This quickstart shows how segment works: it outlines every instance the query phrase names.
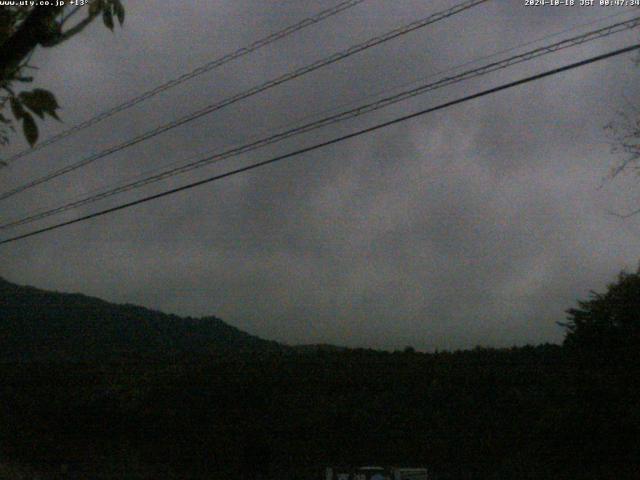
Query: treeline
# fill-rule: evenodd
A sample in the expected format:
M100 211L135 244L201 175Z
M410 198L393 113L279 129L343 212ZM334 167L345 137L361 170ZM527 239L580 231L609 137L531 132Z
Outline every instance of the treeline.
M499 350L481 349L466 352L431 354L354 351L295 354L242 355L232 358L211 357L185 358L172 362L105 364L3 365L0 369L4 385L0 394L2 455L5 462L26 465L53 478L114 478L114 468L128 473L120 478L210 478L214 475L248 478L319 478L323 464L385 464L426 465L441 478L632 478L640 466L638 387L638 370L614 365L587 366L556 345Z
M632 479L640 470L640 380L638 331L640 311L630 309L640 298L639 274L623 274L606 294L596 295L569 311L565 346L546 345L501 349L478 348L466 351L426 354L413 351L389 352L327 348L290 348L191 353L182 351L166 355L127 356L95 362L7 362L0 364L0 474L2 478L79 479L321 478L324 465L383 464L429 467L435 479Z

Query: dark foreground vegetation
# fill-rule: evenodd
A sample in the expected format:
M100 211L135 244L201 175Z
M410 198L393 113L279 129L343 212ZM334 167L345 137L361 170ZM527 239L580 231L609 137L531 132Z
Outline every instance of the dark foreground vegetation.
M0 291L0 329L4 354L0 370L0 478L80 479L123 478L279 478L322 478L322 466L334 464L391 464L429 467L436 478L467 479L636 479L640 470L640 374L638 350L640 335L640 280L637 274L623 274L605 295L596 295L569 312L566 344L425 354L412 351L386 352L323 347L295 349L256 339L218 321L181 320L137 307L118 306L80 296L55 294L1 282Z

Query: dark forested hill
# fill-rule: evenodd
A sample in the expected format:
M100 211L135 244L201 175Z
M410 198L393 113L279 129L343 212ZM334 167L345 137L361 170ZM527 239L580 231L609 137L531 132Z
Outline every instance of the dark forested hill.
M640 365L635 330L640 273L622 276L606 295L599 295L569 311L569 344L425 353L410 348L394 352L315 345L290 348L250 336L215 318L185 319L129 305L115 305L87 296L53 293L0 281L0 479L91 480L122 478L156 480L230 478L245 480L321 479L326 465L371 465L428 466L432 480L570 479L574 480L637 479L640 468Z
M251 351L272 351L284 348L275 342L266 341L239 330L212 316L203 318L184 318L132 305L119 305L83 295L52 292L14 284L0 278L0 361L41 361L46 360L79 361L111 359L135 356L160 356L188 354L204 354Z

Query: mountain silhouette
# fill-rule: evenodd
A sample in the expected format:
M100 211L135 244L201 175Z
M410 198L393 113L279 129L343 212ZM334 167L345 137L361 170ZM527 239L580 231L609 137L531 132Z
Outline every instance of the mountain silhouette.
M214 316L200 318L182 317L128 304L120 305L80 294L59 293L14 284L0 277L0 361L85 361L206 354L220 354L275 351L287 348L275 342L264 340L235 328Z

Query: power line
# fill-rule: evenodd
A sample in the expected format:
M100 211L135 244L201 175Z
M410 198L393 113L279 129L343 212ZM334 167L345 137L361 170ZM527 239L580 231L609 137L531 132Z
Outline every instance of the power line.
M316 150L390 126L440 110L472 100L561 73L626 53L640 49L640 44L636 44L540 73L485 90L417 112L403 116L323 142L243 167L179 187L99 211L74 219L36 230L0 241L0 245L6 244L67 226L131 207L203 185L228 177L281 161L296 156Z
M225 64L237 59L284 38L296 32L320 22L358 5L367 0L349 0L344 1L333 7L322 11L315 15L306 18L297 23L269 35L235 51L211 61L141 94L69 128L37 144L33 147L25 149L8 158L5 162L10 163L20 158L44 148L87 128L92 126L120 112L128 109L142 102L193 78L215 69Z
M455 6L393 30L320 60L280 76L250 89L207 106L197 111L137 136L131 139L67 166L1 194L0 201L5 199L65 174L69 173L100 159L199 118L232 104L319 69L349 57L353 55L457 14L484 3L489 0L469 0Z
M545 46L453 76L444 78L434 83L427 84L332 116L258 140L236 148L145 178L124 185L59 207L41 212L0 225L0 230L28 223L118 194L137 188L204 166L213 162L236 156L299 134L304 133L376 110L407 99L457 82L489 73L560 50L588 42L615 33L638 26L640 22L640 16L633 19L615 24L552 44Z
M591 21L578 24L573 26L529 41L523 42L515 46L500 50L427 75L419 78L390 87L383 88L375 92L321 111L303 116L294 122L289 122L278 127L290 129L299 122L315 118L320 118L324 115L338 111L343 108L353 106L364 100L376 98L387 93L418 84L422 81L459 70L464 67L497 57L563 34L571 32L583 27L590 26L603 21L629 14L629 10L603 16ZM27 213L28 217L10 221L0 226L0 229L33 221L32 217L42 213L47 216L76 207L77 203L69 203L52 210L43 208ZM128 186L129 184L121 185L121 182L115 182L109 185L102 185L87 192L72 197L73 202L82 201ZM137 181L147 179L149 175L153 175L169 167L184 166L189 165L192 161L202 158L196 155L189 158L174 161L161 167L157 167L140 172L133 177ZM260 135L252 135L248 140L252 142L260 139Z
M632 19L614 24L551 44L537 48L451 76L445 77L435 82L424 84L412 89L333 115L242 145L154 175L68 203L58 207L29 215L0 225L0 230L29 223L88 204L187 172L221 160L237 156L280 141L295 136L372 112L419 95L466 80L484 75L555 52L602 38L640 25L640 16Z

